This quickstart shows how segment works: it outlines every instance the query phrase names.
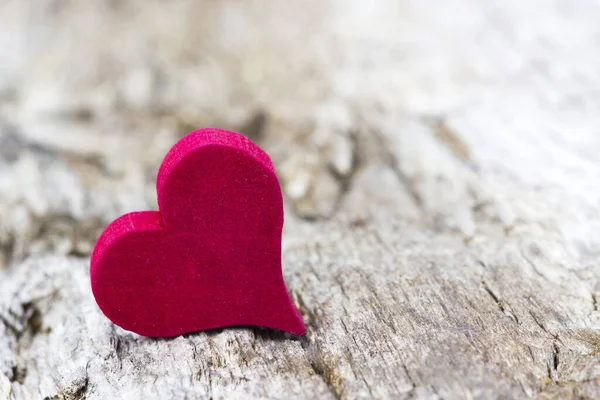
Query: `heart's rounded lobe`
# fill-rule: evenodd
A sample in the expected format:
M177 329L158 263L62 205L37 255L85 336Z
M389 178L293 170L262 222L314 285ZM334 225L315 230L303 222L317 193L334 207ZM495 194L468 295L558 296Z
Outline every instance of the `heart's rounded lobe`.
M157 179L158 200L160 212L138 212L125 215L113 222L100 237L92 256L91 271L92 289L98 305L113 322L125 329L147 336L173 336L188 332L235 325L254 325L283 330L298 335L304 334L305 330L301 317L286 289L281 270L281 232L283 224L282 196L272 163L266 154L246 138L236 133L217 129L204 129L189 134L177 143L165 157Z

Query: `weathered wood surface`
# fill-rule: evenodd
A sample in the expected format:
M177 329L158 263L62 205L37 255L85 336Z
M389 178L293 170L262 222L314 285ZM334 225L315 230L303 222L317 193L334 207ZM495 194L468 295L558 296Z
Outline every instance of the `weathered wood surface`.
M130 1L2 0L0 10L0 399L38 399L333 398L600 398L600 71L600 5L590 0L329 1ZM302 340L262 329L228 329L152 341L115 328L97 309L89 287L88 258L95 239L107 222L124 212L155 207L154 176L164 153L184 132L207 124L242 130L269 152L277 167L287 199L283 252L284 277L307 322L308 336Z

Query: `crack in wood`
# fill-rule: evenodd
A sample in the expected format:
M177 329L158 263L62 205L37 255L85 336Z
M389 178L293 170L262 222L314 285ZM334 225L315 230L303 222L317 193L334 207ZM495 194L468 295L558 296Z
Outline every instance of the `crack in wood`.
M306 356L307 361L315 375L319 377L325 384L329 390L330 394L336 399L341 399L343 391L341 391L337 384L333 380L334 374L330 371L325 369L323 360L319 352L318 345L310 341L308 334L307 336L301 339L301 344Z
M311 341L312 334L311 330L318 329L317 317L312 310L308 308L304 300L300 294L296 292L296 295L302 315L308 318L308 322L306 324L307 331L305 336L300 339L301 346L304 351L307 360L312 370L325 384L335 399L342 399L343 389L339 388L340 381L334 382L334 372L325 369L323 360L319 348L318 344Z
M558 346L557 342L553 342L553 367L554 371L557 371L559 366L560 361L559 356L560 351Z
M398 155L392 150L387 140L381 132L375 131L372 135L382 157L381 157L384 164L388 166L411 199L417 208L422 211L424 210L424 204L422 196L417 189L414 181L410 179L400 167L400 163L398 159Z
M448 123L446 118L442 116L433 118L433 120L429 119L433 129L435 138L457 159L472 168L472 156L468 144L463 141L460 136Z
M509 317L518 324L520 323L519 319L514 312L506 307L506 302L501 299L492 291L487 282L483 279L482 283L485 291L493 300L503 314Z
M361 166L362 159L360 159L358 150L359 144L359 139L358 132L354 131L349 131L347 134L351 144L351 158L350 169L346 174L342 175L330 164L328 166L328 170L336 180L340 186L340 191L337 196L330 214L323 219L327 220L338 214L345 199L352 189L357 172Z

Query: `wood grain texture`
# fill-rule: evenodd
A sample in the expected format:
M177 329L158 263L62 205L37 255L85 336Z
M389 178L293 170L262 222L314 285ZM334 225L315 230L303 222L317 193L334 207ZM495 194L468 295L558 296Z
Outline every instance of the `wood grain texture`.
M0 256L0 399L335 398L461 399L466 398L600 398L600 100L599 6L596 2L567 0L415 2L403 1L356 2L194 1L153 2L78 2L0 1ZM272 156L285 194L286 219L283 238L283 275L308 328L305 340L262 329L226 329L161 340L138 337L112 326L94 304L89 283L89 252L105 224L127 211L156 208L154 185L158 166L167 149L185 132L210 124L245 132Z

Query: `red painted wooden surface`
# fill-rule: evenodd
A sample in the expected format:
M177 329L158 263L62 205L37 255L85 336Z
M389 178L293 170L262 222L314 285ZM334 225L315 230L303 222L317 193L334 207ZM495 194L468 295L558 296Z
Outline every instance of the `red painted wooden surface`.
M305 327L284 283L281 267L281 235L283 223L283 207L281 191L272 162L264 151L240 134L219 129L205 128L191 133L180 140L165 157L157 177L157 192L160 211L145 211L126 214L109 225L98 240L91 259L91 284L97 303L106 316L123 328L145 336L164 337L213 328L240 325L252 325L278 329L298 335L305 334Z

